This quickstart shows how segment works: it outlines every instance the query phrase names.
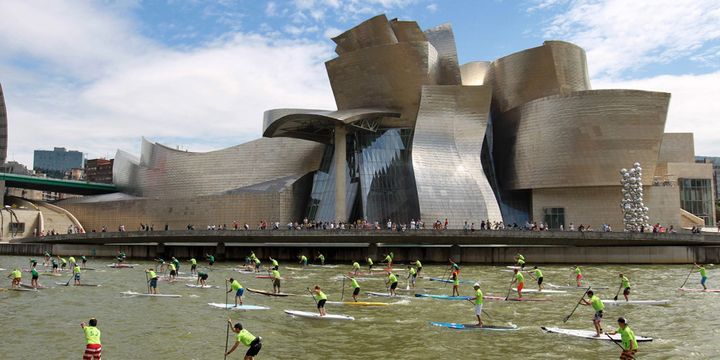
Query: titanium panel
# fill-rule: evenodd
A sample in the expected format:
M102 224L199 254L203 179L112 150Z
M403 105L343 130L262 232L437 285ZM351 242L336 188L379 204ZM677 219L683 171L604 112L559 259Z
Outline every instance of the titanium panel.
M383 45L389 45L398 43L395 33L390 25L386 16L383 14L374 17L363 22L352 29L348 30L332 39L337 45L335 50L338 55L351 52L365 48Z
M450 24L443 24L425 31L425 35L427 39L437 51L441 69L441 73L438 85L461 85L461 75L454 35Z
M639 162L651 173L657 163L670 95L666 93L631 90L592 90L552 96L535 100L502 114L501 120L494 123L495 158L500 182L504 189L529 189L559 187L617 186L619 169L627 167L634 162ZM652 176L643 176L644 184L649 185L652 181Z
M0 83L0 166L6 162L7 156L8 133L8 129L7 114L2 86Z
M460 67L461 76L462 80L462 85L469 86L474 86L483 85L485 80L486 74L491 66L492 62L479 61L475 61L464 64Z
M462 221L474 222L478 223L482 220L498 221L502 219L500 209L482 167L481 154L489 114L491 98L491 88L487 86L424 86L419 114L414 137L412 158L416 181L421 218L427 222L445 218L452 219L451 227L455 228L462 227Z
M583 49L570 43L557 41L546 41L542 46L515 53L494 61L491 68L484 82L493 86L493 106L496 111L504 112L533 100L553 95L564 94L574 91L589 90L590 84L587 70L586 57Z
M367 108L394 109L402 114L401 118L384 120L383 127L412 127L417 116L422 86L437 84L439 75L438 55L434 47L427 42L410 42L361 49L326 62L326 66L338 109L342 110Z
M423 32L415 21L404 21L392 20L390 24L397 38L398 42L411 42L428 41L428 40Z

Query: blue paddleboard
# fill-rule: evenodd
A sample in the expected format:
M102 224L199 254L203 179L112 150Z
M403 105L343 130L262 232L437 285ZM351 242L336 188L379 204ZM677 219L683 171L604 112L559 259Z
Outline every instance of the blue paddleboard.
M470 296L453 296L443 295L423 294L415 294L416 297L422 297L438 299L451 300L468 300L472 297Z
M430 322L431 325L435 326L444 327L452 329L463 330L479 330L502 331L512 331L517 330L518 326L513 324L506 326L488 325L484 325L481 327L474 324L465 324L442 322Z

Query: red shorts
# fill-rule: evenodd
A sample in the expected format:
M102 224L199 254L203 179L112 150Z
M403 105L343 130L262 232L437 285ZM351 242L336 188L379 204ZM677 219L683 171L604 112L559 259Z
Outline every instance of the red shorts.
M100 344L87 344L86 347L83 357L83 360L101 360L101 354L102 348Z
M524 287L524 283L519 283L517 287L518 291L522 291Z
M579 280L583 278L583 275L582 274L578 274L576 277L577 280Z

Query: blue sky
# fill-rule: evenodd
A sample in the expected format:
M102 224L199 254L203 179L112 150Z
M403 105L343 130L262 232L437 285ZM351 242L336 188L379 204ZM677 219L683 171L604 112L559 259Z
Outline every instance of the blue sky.
M423 29L450 22L455 33L460 61L491 60L537 45L548 39L572 41L586 49L593 88L631 88L671 92L672 96L666 131L695 132L697 154L720 155L720 2L708 0L504 0L294 0L280 1L228 0L220 1L0 1L0 81L5 92L9 118L9 158L31 165L33 150L61 146L86 152L89 157L113 157L117 147L137 154L140 137L194 151L205 151L231 146L260 136L263 110L280 107L335 108L323 63L335 56L330 38L377 14L417 21Z

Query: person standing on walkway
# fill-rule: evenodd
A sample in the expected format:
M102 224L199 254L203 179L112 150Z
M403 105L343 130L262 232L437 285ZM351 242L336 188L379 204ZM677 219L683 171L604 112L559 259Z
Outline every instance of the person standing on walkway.
M262 347L262 341L261 337L256 337L247 330L244 329L240 322L236 323L233 326L231 318L228 318L228 322L229 326L232 326L232 330L236 335L236 341L232 348L223 355L227 356L234 352L240 344L242 344L249 347L249 348L244 357L244 360L253 360L255 356L259 353Z
M86 344L83 356L83 360L101 360L102 347L100 337L101 339L101 333L99 329L97 329L97 321L95 318L91 318L87 324L83 322L80 325L83 330L85 338Z
M621 316L618 320L618 329L607 333L609 335L614 335L619 333L621 335L621 339L623 350L620 356L620 360L631 360L635 359L635 355L638 350L638 344L634 332L627 324L627 320Z
M603 312L605 307L602 301L592 290L588 290L585 295L589 296L589 301L584 299L585 297L581 300L584 305L592 306L595 311L593 322L596 332L595 337L600 337L602 333L601 323L603 316Z

